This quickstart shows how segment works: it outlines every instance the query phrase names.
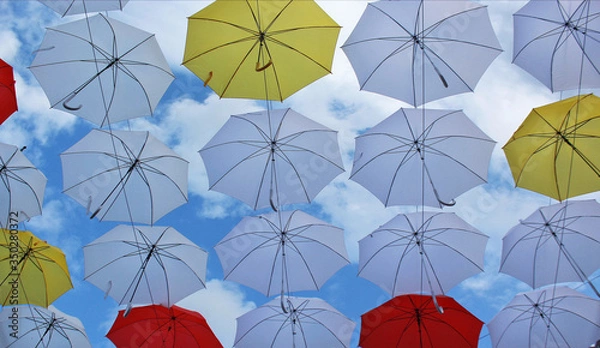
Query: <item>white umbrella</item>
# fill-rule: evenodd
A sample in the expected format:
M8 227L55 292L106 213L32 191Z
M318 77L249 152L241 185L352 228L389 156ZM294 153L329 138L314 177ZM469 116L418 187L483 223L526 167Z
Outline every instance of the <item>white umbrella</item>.
M154 35L100 14L92 17L48 28L30 68L46 94L52 107L77 115L97 125L101 126L127 119L151 115L174 77Z
M279 109L232 116L207 144L200 151L207 171L210 189L224 193L243 201L255 210L271 206L276 210L279 206L294 203L308 203L328 184L338 175L344 171L336 132L290 109Z
M132 304L160 304L168 307L196 291L204 288L207 262L207 253L176 230L170 227L160 227L120 225L83 247L85 266L85 280L93 284L110 296L120 304L126 304L130 310Z
M253 288L267 295L305 290L317 290L335 273L349 262L344 240L343 230L298 210L267 214L254 217L246 217L214 247L223 267L225 279L232 280Z
M465 279L483 271L484 256L488 237L470 225L453 213L433 212L421 212L398 215L359 241L359 275L378 285L393 296L410 293L443 294Z
M12 225L18 224L19 222L27 220L31 217L41 214L44 194L47 180L43 173L36 168L24 155L18 147L11 145L0 143L0 227L8 229Z
M63 16L94 12L98 12L114 10L122 10L129 0L37 0L39 1L53 10Z
M103 220L152 224L157 220L177 207L187 202L188 162L147 132L139 131L114 131L110 132L98 129L94 129L78 142L61 154L63 173L64 192L92 212L91 216Z
M486 7L471 1L440 1L405 0L401 1L377 1L369 3L362 16L342 48L349 59L357 76L361 89L374 92L395 98L415 106L456 94L473 91L477 83L490 64L502 51L490 22Z
M493 346L497 348L529 347L534 348L582 348L589 347L597 341L600 336L600 302L570 288L560 286L518 294L487 324Z
M353 332L355 327L355 323L324 301L316 298L289 297L287 301L288 310L284 311L280 305L280 299L275 299L237 318L237 326L234 347L241 348L269 347L274 348L302 348L325 347L329 348L344 347L349 347Z
M574 200L542 207L508 231L503 240L502 258L500 268L501 272L511 275L535 288L550 284L564 282L585 282L590 275L600 268L600 235L597 230L600 225L600 204L594 200L586 200L578 201ZM593 289L600 295L593 285L589 282Z
M403 108L356 138L356 145L353 168L350 178L365 187L387 206L396 205L424 205L438 207L450 204L457 196L474 187L486 182L490 158L496 143L482 131L460 110L408 109Z
M553 91L575 90L582 88L600 88L600 2L593 0L556 0L552 1L540 0L531 0L514 14L514 38L513 63L521 67Z
M0 346L7 348L25 348L29 347L44 348L92 348L83 325L79 319L65 314L57 309L52 305L47 308L31 305L20 305L18 306L9 306L3 307L0 313Z

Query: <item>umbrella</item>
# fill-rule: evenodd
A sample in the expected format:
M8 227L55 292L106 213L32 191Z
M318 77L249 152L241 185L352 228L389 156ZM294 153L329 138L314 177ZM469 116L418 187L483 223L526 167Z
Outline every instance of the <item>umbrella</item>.
M45 188L47 180L43 173L38 170L23 154L16 146L0 143L0 227L8 228L32 217L41 214Z
M64 192L92 212L92 218L97 216L100 220L146 223L152 224L170 211L187 202L187 186L188 162L181 157L146 131L108 131L93 129L89 134L61 154L63 173Z
M150 305L139 307L134 307L127 316L123 316L124 311L120 310L114 323L106 335L117 347L155 348L176 348L180 347L193 348L219 348L223 347L204 318L200 313L176 306L166 307L158 305Z
M129 0L37 0L39 1L53 10L62 16L63 16L94 12L100 12L114 10L122 10Z
M28 231L20 231L12 229L0 229L0 304L3 306L23 304L31 304L46 307L67 291L73 287L71 281L64 253L56 247L52 246L41 240Z
M443 294L465 279L483 271L484 255L488 237L470 225L453 213L433 212L420 212L398 215L359 241L359 275L378 285L393 296L408 293L424 293Z
M383 121L357 137L351 179L365 187L387 206L396 205L424 205L438 207L453 204L453 199L471 188L486 182L490 157L496 143L482 131L460 110L408 109L402 108Z
M207 253L173 228L169 227L119 225L83 248L85 265L85 280L93 284L110 296L120 304L126 304L130 310L132 304L159 304L170 306L192 293L205 287L205 279L207 260Z
M369 3L354 29L342 47L356 73L361 89L389 96L416 106L445 97L474 90L477 83L490 64L502 51L490 22L486 7L470 1L440 1L407 0L403 1L377 1Z
M516 184L516 186L531 190L561 201L568 198L600 190L600 153L596 150L600 144L600 98L589 94L569 98L533 109L503 148Z
M11 66L1 59L0 60L0 125L11 115L18 110L16 96L14 75L12 66Z
M340 28L313 0L289 0L283 1L261 0L245 0L239 1L217 0L189 18L183 65L197 75L221 97L232 98L245 98L281 101L305 86L330 73L335 48Z
M534 288L554 283L576 281L586 281L588 276L600 268L600 236L597 231L600 224L600 204L594 200L569 201L540 208L509 231L503 239L503 250L500 271L513 276L525 282ZM596 290L599 298L600 293Z
M438 311L431 296L411 294L398 296L371 310L361 316L361 326L359 346L363 348L424 347L477 347L483 322L473 315L452 298L445 296L438 296L437 300L444 310L443 314Z
M563 286L554 287L517 294L487 325L493 345L498 348L507 347L526 347L539 348L589 347L600 338L600 302L574 290Z
M214 247L223 267L224 279L233 280L253 288L268 296L273 294L306 290L317 290L338 270L349 263L342 230L301 211L297 210L267 214L253 217L246 217Z
M79 319L65 314L57 309L52 305L47 308L37 306L21 305L4 307L0 313L0 346L7 348L24 348L28 347L51 348L92 348L82 323Z
M600 22L598 18L600 14L600 2L588 0L556 0L552 1L536 0L531 0L514 14L514 38L513 63L519 66L536 78L553 91L573 90L583 88L600 88Z
M237 198L256 210L271 206L275 210L282 205L296 203L309 203L331 180L344 171L342 160L337 140L337 132L311 120L290 109L278 109L232 116L207 144L200 150L208 175L210 189L224 193Z
M48 28L30 68L50 101L52 107L77 115L97 125L101 126L127 119L151 115L162 96L174 78L154 35L100 14L91 17Z
M237 327L234 347L239 348L251 348L260 347L283 348L293 347L298 348L321 347L333 348L340 347L349 347L355 323L324 301L316 298L288 297L287 302L288 310L284 311L280 304L280 299L275 299L237 318Z

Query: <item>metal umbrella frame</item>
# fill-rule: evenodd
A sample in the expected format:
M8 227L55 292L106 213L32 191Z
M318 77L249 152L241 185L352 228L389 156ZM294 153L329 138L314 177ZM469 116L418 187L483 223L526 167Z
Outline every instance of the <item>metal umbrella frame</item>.
M99 126L104 126L128 119L152 115L158 103L171 83L174 77L154 35L98 13L94 16L48 28L31 64L30 69L47 96L52 107L81 117Z
M205 288L205 282L208 253L192 242L172 227L119 225L102 236L83 247L85 267L84 279L97 287L122 305L126 305L125 314L135 305L160 304L168 307L198 290Z
M600 22L598 18L600 14L600 5L597 1L585 0L559 0L553 1L533 0L528 2L513 15L514 23L514 34L513 63L520 67L537 79L552 91L579 90L583 88L600 88Z
M467 1L440 1L407 0L403 1L377 1L369 3L356 26L342 47L356 73L361 89L378 93L418 106L434 100L465 92L473 91L477 83L492 62L502 51L500 45L492 27L486 7Z
M63 191L84 207L91 213L90 218L96 217L100 220L153 224L164 215L183 204L187 203L188 162L168 147L146 131L110 131L94 129L83 138L60 155L63 169Z
M33 217L41 214L45 190L47 179L42 172L33 165L23 153L24 148L19 149L18 147L8 144L0 143L0 228L5 228L7 229Z
M199 152L204 162L209 180L209 189L224 193L240 200L255 210L270 207L275 210L284 205L296 203L310 203L315 196L338 175L342 173L344 169L337 138L337 132L302 115L288 108L237 115L233 115L203 148Z

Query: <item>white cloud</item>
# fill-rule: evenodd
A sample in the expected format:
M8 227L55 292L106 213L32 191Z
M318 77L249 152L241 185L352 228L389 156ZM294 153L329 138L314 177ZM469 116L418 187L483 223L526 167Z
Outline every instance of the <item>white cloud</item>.
M201 290L191 295L177 303L177 305L183 307L200 312L206 319L215 334L225 348L232 347L234 342L236 326L236 318L249 311L256 308L256 304L246 299L244 293L234 283L213 279L208 281L206 289Z

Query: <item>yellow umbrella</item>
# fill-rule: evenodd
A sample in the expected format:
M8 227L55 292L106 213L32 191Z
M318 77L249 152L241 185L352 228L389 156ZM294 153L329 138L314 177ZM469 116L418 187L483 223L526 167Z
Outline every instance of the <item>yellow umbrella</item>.
M46 307L64 293L73 287L71 281L65 257L61 250L41 240L28 231L18 231L14 229L0 229L0 305L5 306L9 305L30 304Z
M600 190L600 98L591 94L573 97L533 109L503 148L517 186L540 193L560 201L576 196Z
M216 0L215 2L188 18L188 27L183 64L199 77L221 97L232 98L243 98L281 101L305 86L330 73L335 48L340 29L339 25L332 19L312 0Z

